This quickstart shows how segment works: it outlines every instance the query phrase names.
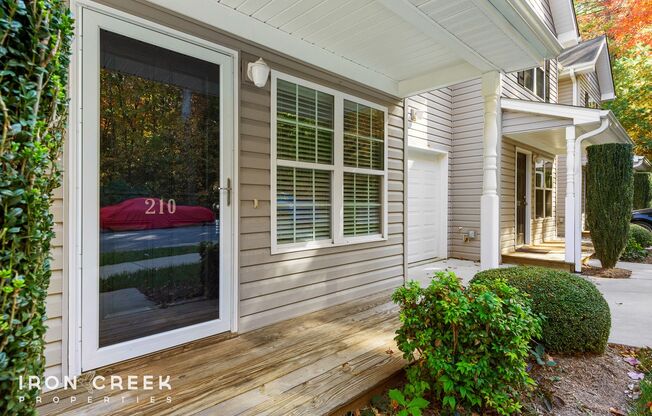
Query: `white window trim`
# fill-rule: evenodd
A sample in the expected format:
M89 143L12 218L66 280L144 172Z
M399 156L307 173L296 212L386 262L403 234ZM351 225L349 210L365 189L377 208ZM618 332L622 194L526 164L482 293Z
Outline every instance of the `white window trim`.
M271 131L270 152L271 191L270 198L271 236L271 253L275 254L306 250L381 241L386 241L388 237L388 111L387 107L290 75L272 69L271 74L271 112L270 127ZM277 82L279 78L286 81L332 95L334 99L334 125L333 164L329 165L306 162L283 160L278 163L276 146L277 138ZM282 166L326 170L332 170L331 195L331 239L288 244L277 244L277 184L277 166ZM384 167L383 171L361 168L344 167L343 159L343 138L344 134L343 117L343 104L345 99L382 111L384 115ZM343 189L345 172L382 176L381 203L382 210L381 227L381 233L370 235L351 237L344 236L343 232L344 202Z
M531 68L518 72L525 72L532 71L532 89L525 85L525 83L519 85L526 89L526 90L530 92L540 99L545 101L546 89L546 80L547 78L546 73L545 62L544 65L539 67ZM536 69L542 69L544 73L543 80L543 84L544 84L543 88L544 96L539 96L536 91L538 86L536 74ZM518 80L518 74L517 76L517 82Z
M543 220L553 218L553 213L554 209L555 201L553 200L551 204L551 213L546 212L545 197L545 192L551 192L552 198L554 199L555 179L554 175L555 171L554 161L549 158L545 157L537 157L534 163L534 172L535 176L534 185L534 214L535 220ZM544 190L543 211L544 215L540 217L536 217L536 190ZM544 163L544 173L542 181L543 186L539 188L536 184L536 162L543 161ZM551 172L552 181L552 185L549 189L545 185L545 163L552 163Z

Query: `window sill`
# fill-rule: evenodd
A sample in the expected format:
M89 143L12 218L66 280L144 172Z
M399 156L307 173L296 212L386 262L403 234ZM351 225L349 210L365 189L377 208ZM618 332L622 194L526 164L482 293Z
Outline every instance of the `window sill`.
M271 250L271 255L311 250L333 247L338 247L368 243L387 241L388 237L378 234L374 235L355 237L343 238L337 241L330 240L314 241L305 243L272 245Z

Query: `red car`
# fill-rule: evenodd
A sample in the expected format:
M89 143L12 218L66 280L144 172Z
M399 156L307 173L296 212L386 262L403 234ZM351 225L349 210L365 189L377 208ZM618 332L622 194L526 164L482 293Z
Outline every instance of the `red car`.
M158 198L148 198L140 197L126 200L114 205L107 206L100 209L100 225L102 229L114 231L140 230L183 227L215 221L215 215L210 209L199 206L177 206L174 200L165 201Z

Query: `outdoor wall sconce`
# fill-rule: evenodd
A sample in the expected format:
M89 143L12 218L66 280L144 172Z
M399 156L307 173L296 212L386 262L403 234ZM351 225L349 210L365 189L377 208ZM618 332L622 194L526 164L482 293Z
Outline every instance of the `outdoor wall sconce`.
M252 81L257 87L261 88L265 86L270 72L270 68L262 58L259 58L256 62L252 62L248 63L247 70L247 75L248 79Z
M424 111L418 110L417 110L411 106L408 113L408 117L409 121L414 122L422 120L424 117Z

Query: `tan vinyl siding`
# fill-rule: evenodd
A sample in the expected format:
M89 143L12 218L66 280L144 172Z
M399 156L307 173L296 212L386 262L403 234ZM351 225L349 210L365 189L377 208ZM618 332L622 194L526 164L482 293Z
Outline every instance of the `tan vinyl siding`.
M544 101L530 90L518 84L517 77L517 72L503 74L503 96L509 98L533 101ZM558 78L559 66L557 60L550 60L550 103L558 103Z
M563 237L565 233L565 207L566 181L567 170L566 167L566 155L558 155L556 158L556 164L557 172L555 193L556 201L556 210L557 236Z
M123 11L238 51L240 55L239 120L239 244L239 293L240 333L269 324L401 285L403 281L403 147L403 110L401 101L382 93L276 54L268 50L231 37L212 28L146 5L138 2L124 2L116 0L102 0L102 2ZM259 57L263 58L272 68L388 107L388 240L384 241L271 255L270 202L270 81L265 88L256 88L246 77L246 65ZM59 231L53 253L54 273L47 304L49 329L47 333L46 366L48 375L61 375L63 349L66 344L63 340L68 331L62 318L66 307L63 292L68 277L63 271L63 236ZM63 230L63 194L59 191L54 207L58 230ZM255 209L253 199L259 200L259 206Z
M451 257L479 260L480 256L480 199L482 191L482 159L484 116L484 107L481 89L481 80L477 79L451 86L453 97L452 129L453 133L452 148L452 154L450 160L450 231L449 252ZM460 226L466 231L475 230L477 237L468 242L463 242Z
M420 111L424 111L424 115L423 119L413 122L409 122L408 139L408 143L416 145L425 144L441 150L449 152L449 157L451 156L452 148L452 127L453 123L452 118L452 90L449 88L443 88L411 97L406 101L406 105ZM449 214L448 219L448 225L447 229L448 237L449 257L451 254L452 238L454 238L454 231L452 226L451 215ZM452 210L451 193L451 165L449 162L448 183L449 194L448 197L448 210L450 214Z
M558 100L559 104L569 105L573 105L573 84L571 79L567 78L559 81L559 85Z
M240 332L246 331L399 285L403 282L403 109L400 102L383 100L368 95L364 89L353 90L344 88L318 72L271 57L264 58L274 69L389 106L388 146L388 209L389 241L310 250L271 255L270 202L270 86L260 90L242 76L241 84L240 131ZM245 52L242 56L242 67L258 58ZM253 209L253 199L258 199L260 206Z
M501 253L507 253L514 250L515 246L515 162L517 147L532 152L532 159L530 175L531 179L531 200L529 204L530 208L531 221L530 225L531 231L531 243L536 244L556 238L556 202L557 176L555 159L554 155L549 154L540 150L514 141L508 138L503 137L501 151L500 204L501 208L500 223L500 241ZM553 211L552 216L541 219L535 219L534 167L537 156L553 160L553 198L552 205Z
M580 74L578 77L579 88L580 92L579 103L580 106L586 106L585 99L585 93L588 92L590 98L593 99L600 107L601 101L601 96L600 89L596 73L592 72L587 74Z
M47 328L45 340L46 375L61 376L64 353L63 348L63 333L64 300L63 296L64 274L64 212L63 189L59 188L54 191L54 196L51 211L55 220L54 228L55 236L52 242L51 253L51 265L52 273L46 301Z
M533 9L538 16L542 19L549 30L553 33L557 33L554 23L549 0L526 0Z

